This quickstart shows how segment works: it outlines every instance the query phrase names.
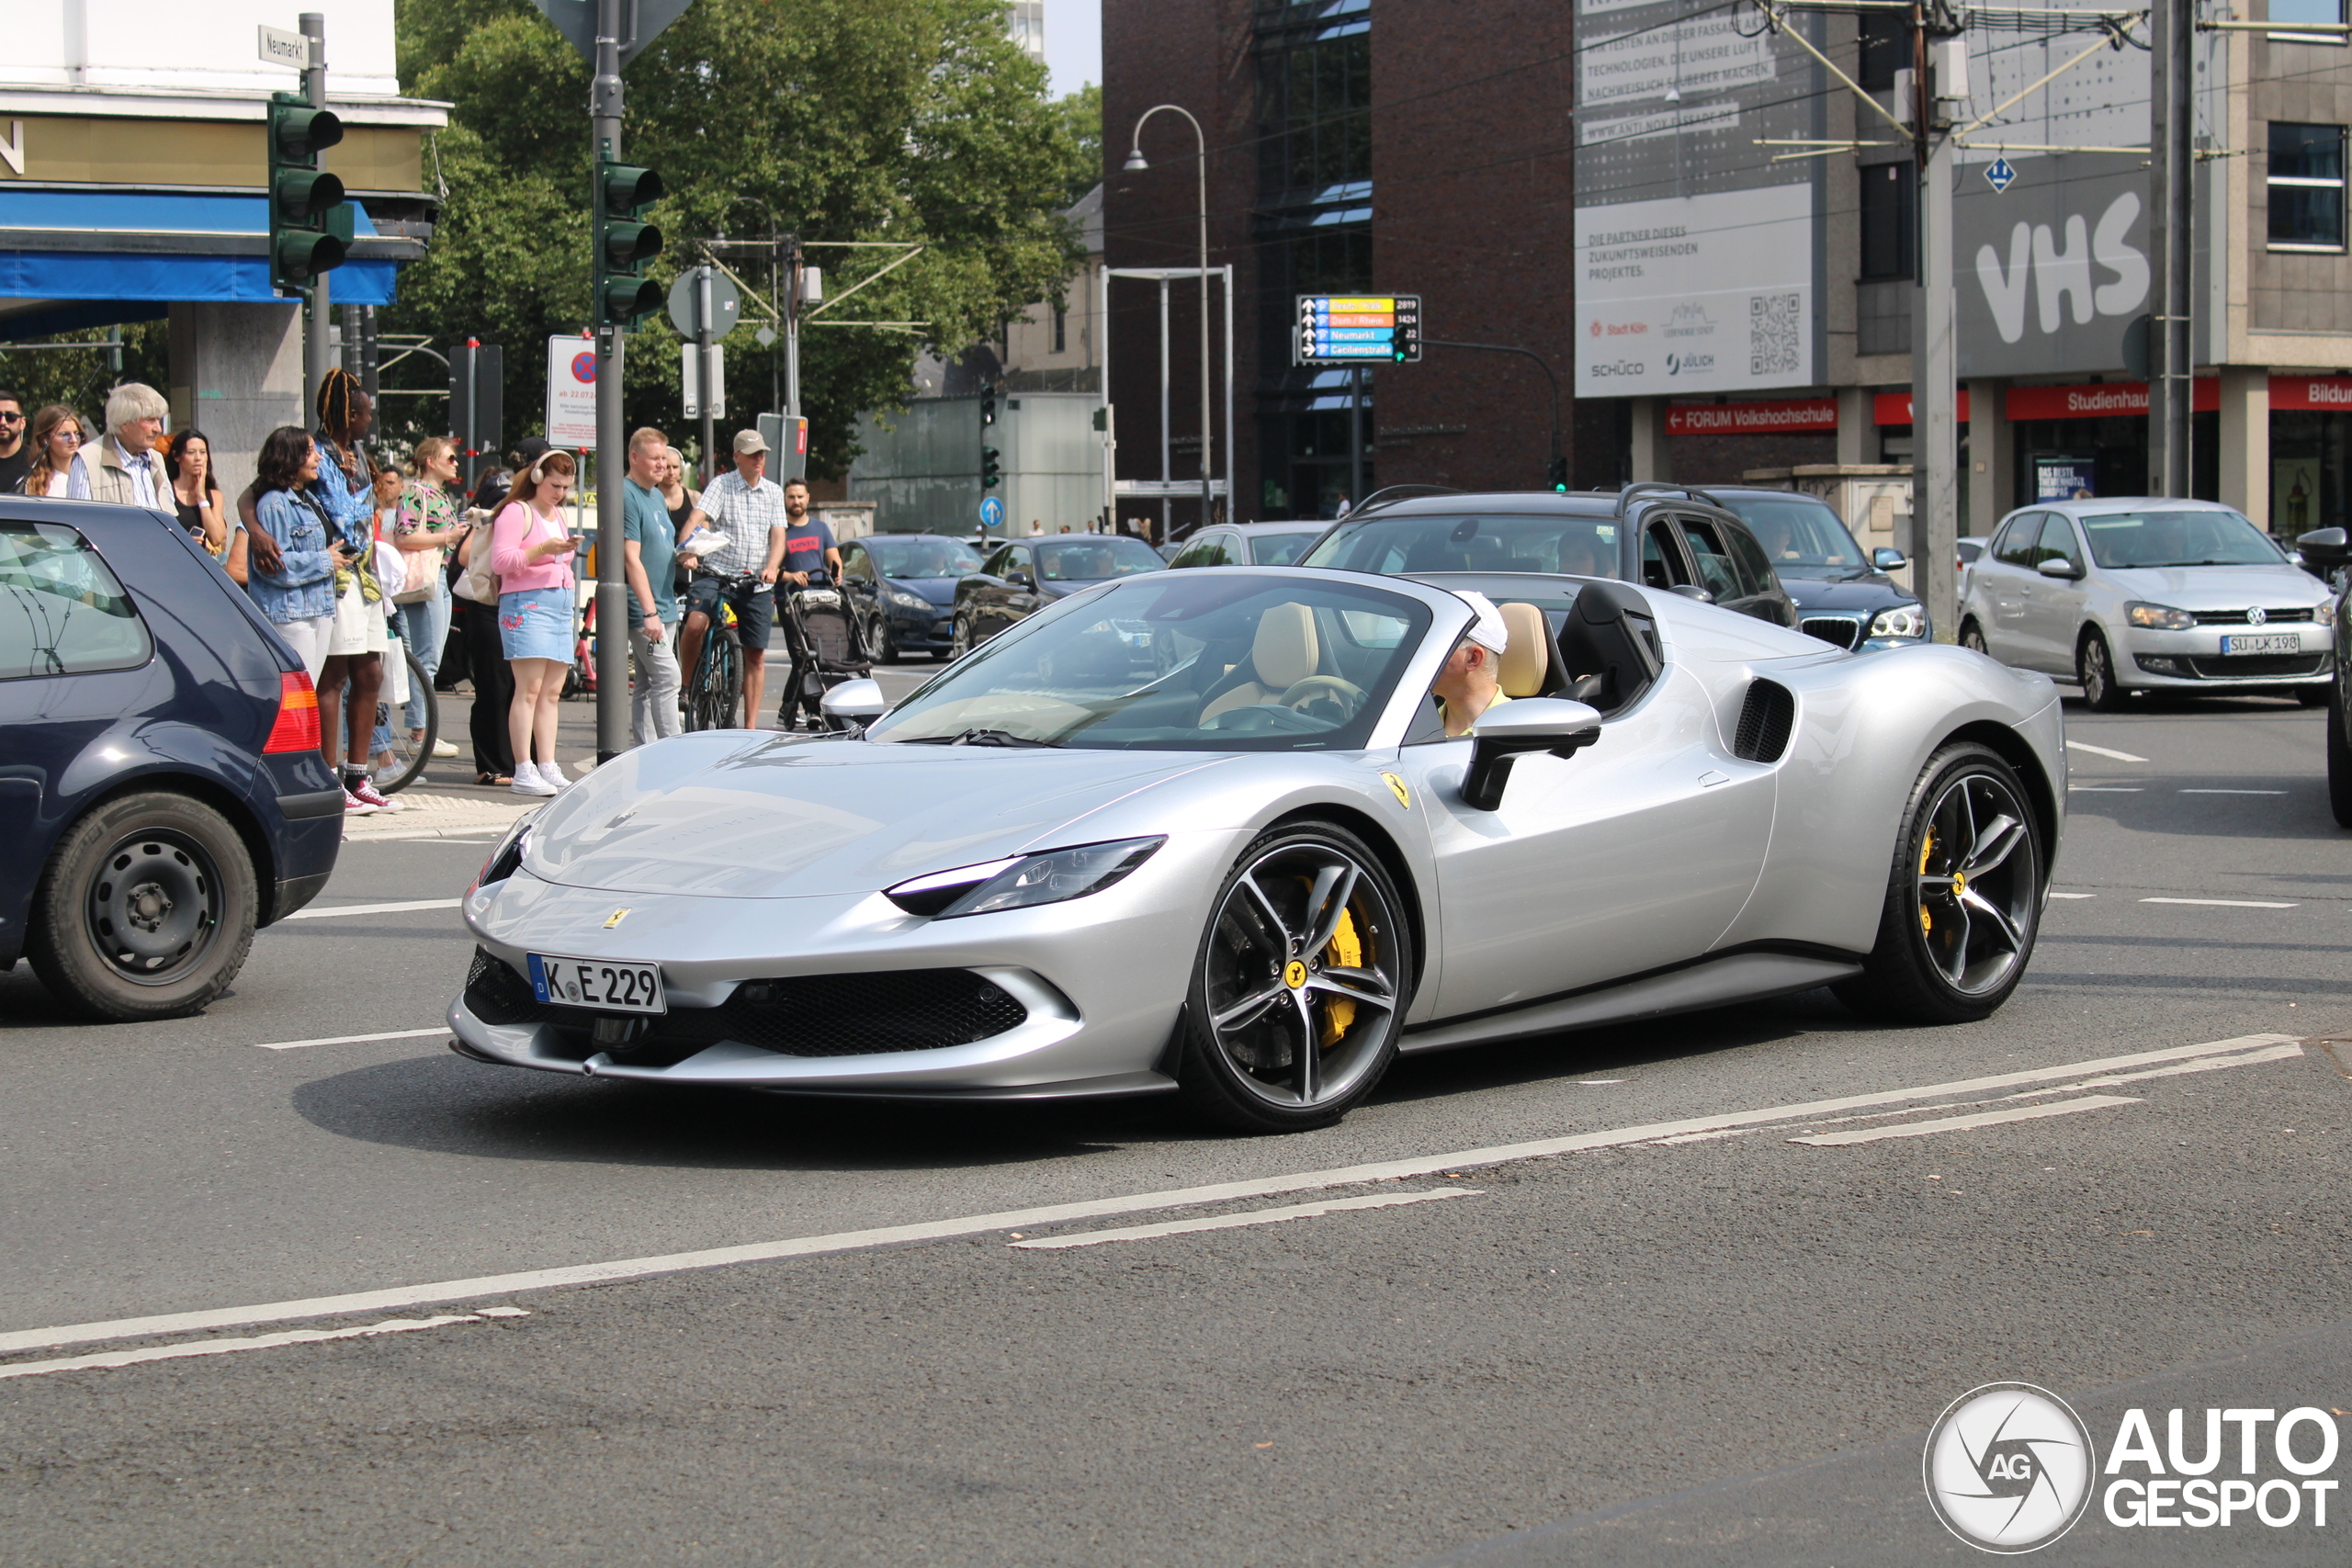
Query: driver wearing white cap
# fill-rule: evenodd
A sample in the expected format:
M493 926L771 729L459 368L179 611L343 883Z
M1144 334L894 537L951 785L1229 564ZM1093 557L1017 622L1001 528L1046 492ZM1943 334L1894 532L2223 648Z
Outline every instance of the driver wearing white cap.
M1486 596L1474 591L1458 591L1458 594L1475 613L1475 618L1463 641L1452 652L1430 689L1439 700L1447 736L1459 737L1470 733L1478 718L1493 706L1511 699L1500 690L1500 666L1510 640L1507 624L1498 607Z

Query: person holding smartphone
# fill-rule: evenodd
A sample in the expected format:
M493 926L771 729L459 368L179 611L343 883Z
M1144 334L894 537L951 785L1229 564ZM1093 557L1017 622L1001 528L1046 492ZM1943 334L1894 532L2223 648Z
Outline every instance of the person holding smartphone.
M571 563L579 546L560 513L578 473L573 457L560 449L549 449L516 476L507 502L493 520L492 566L499 580L498 625L503 649L514 673L514 694L508 716L514 764L510 788L516 794L551 796L569 784L556 756L559 705L574 651L573 606L575 581Z

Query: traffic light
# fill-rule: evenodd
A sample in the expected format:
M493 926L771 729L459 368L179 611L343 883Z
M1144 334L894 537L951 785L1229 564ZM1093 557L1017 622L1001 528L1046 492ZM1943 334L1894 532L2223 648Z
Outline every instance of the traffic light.
M1548 476L1551 488L1555 493L1566 494L1569 488L1568 462L1565 457L1554 457L1549 460Z
M992 424L996 422L998 402L998 386L990 382L982 388L980 395L980 420L983 425Z
M981 451L981 483L984 490L995 487L1001 482L1001 477L999 450L991 446L984 446Z
M594 175L595 318L597 326L631 329L637 318L663 307L663 294L659 285L643 276L645 265L662 250L662 235L656 226L639 220L642 209L666 194L660 175L650 169L599 160Z
M268 165L268 254L272 288L282 291L308 289L318 276L343 264L354 225L339 177L317 168L318 154L344 139L340 118L329 110L312 107L300 94L273 93L267 110Z

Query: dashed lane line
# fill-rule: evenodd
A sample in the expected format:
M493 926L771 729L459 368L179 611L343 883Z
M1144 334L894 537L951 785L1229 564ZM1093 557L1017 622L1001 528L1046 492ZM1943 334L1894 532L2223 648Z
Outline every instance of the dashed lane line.
M0 1365L0 1380L88 1370L107 1370L157 1361L215 1356L294 1345L382 1336L484 1321L492 1318L530 1315L526 1309L492 1306L473 1314L443 1315L419 1319L397 1319L337 1330L295 1330L243 1338L205 1340L80 1357Z
M1117 1242L1152 1239L1170 1235L1238 1228L1317 1217L1335 1213L1375 1209L1478 1194L1484 1190L1454 1188L1326 1201L1250 1212L1091 1231L1066 1235L1012 1240L1009 1245L1016 1249L1060 1249Z
M2140 903L2211 907L2280 909L2298 908L2299 904L2291 902L2163 897L2149 897L2139 899Z
M1826 1134L1803 1135L1788 1138L1789 1143L1818 1146L1843 1146L1897 1138L1917 1137L2140 1103L2140 1097L2095 1095L2045 1104L2013 1108L1928 1121Z
M454 908L461 907L462 899L446 898L304 908L284 918L288 920Z
M2047 897L2052 899L2063 900L2077 900L2097 898L2098 895L2091 893L2064 892L2052 892Z
M2290 793L2284 790L2259 788L2232 788L2200 787L2180 789L2178 793L2188 795L2249 795L2282 796Z
M2121 761L2135 762L2147 762L2150 759L2118 750L2109 749L2070 739L2065 743L2067 749Z
M409 1039L435 1035L447 1035L451 1032L447 1025L428 1028L337 1037L328 1037L273 1043L257 1043L255 1048L280 1051L327 1045Z
M1589 1150L1626 1146L1686 1134L1788 1122L1871 1107L1945 1099L2296 1042L2297 1035L2261 1033L1966 1079L1338 1168L757 1243L219 1308L0 1332L0 1354L263 1323L360 1314L966 1236L1439 1174Z

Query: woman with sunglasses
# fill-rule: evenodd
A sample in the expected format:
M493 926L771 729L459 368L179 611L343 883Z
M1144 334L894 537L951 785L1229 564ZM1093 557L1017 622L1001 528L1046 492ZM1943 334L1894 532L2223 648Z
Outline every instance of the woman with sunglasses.
M20 485L20 493L29 496L63 498L67 493L68 472L85 437L85 428L79 415L64 405L51 405L41 408L34 418L31 440L34 454L29 469Z

